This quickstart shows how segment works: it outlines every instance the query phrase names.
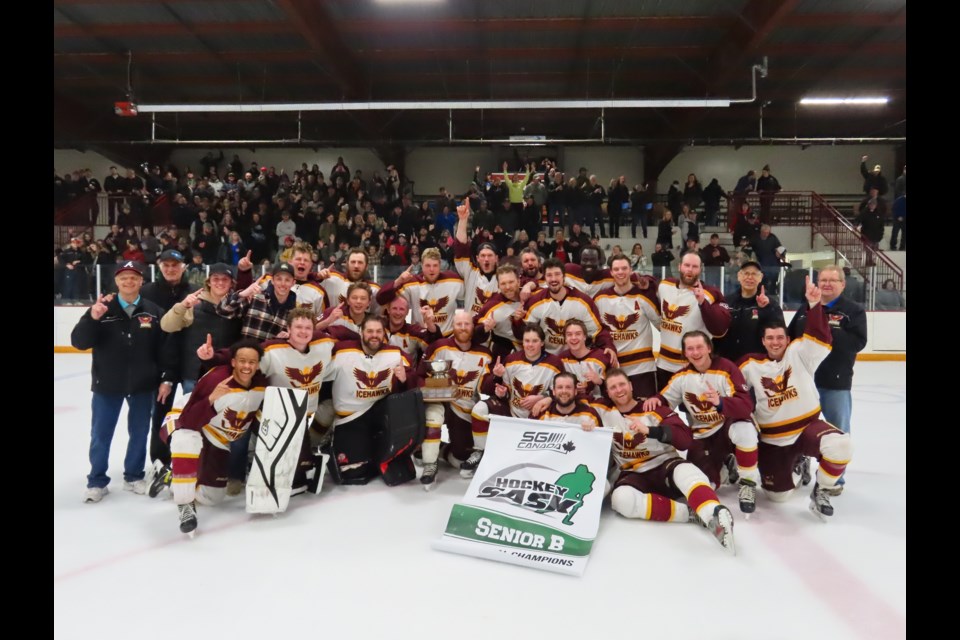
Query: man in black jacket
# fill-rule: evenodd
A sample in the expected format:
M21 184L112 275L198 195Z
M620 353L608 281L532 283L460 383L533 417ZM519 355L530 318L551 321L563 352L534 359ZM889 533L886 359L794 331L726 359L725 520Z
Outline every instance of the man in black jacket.
M768 296L764 288L760 285L763 275L760 265L754 261L749 261L742 264L737 274L740 290L729 295L726 300L731 316L731 324L726 334L715 341L716 352L721 356L735 362L748 353L765 353L765 348L762 342L763 327L772 321L784 322L782 309L774 296Z
M161 277L156 280L143 286L141 293L143 298L156 304L162 310L161 317L177 303L183 301L185 297L191 293L191 287L184 276L185 270L184 256L177 250L171 249L161 253L158 260ZM180 381L178 377L166 380L162 384L169 386L169 392L161 402L159 393L153 408L150 444L150 460L155 463L158 459L169 466L170 459L169 446L159 438L159 434L163 419L173 406L176 385ZM177 344L181 336L169 339L172 354L179 355L180 351ZM180 369L178 361L176 370Z
M139 494L145 493L144 469L146 443L150 428L150 414L154 398L163 399L170 393L171 386L160 382L172 379L172 365L167 361L166 340L160 326L161 309L141 295L143 266L129 260L118 267L115 277L119 295L102 296L81 318L71 334L71 346L81 350L93 349L92 378L92 427L89 454L91 470L88 476L85 503L99 502L108 491L109 478L107 474L111 441L124 400L128 406L128 427L129 439L124 462L124 489Z
M839 266L831 265L820 270L817 284L822 293L821 303L827 316L833 339L832 350L816 371L815 382L820 395L821 409L825 420L839 428L845 433L850 433L850 421L852 410L852 396L851 392L856 354L865 348L867 341L867 320L863 306L841 295L845 287L845 273ZM798 339L804 334L808 305L803 303L790 323L789 332L791 339ZM841 476L836 493L841 492L844 481Z

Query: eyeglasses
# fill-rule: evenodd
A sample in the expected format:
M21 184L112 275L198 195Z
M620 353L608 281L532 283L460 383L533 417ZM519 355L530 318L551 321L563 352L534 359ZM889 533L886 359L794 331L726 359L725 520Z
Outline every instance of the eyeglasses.
M835 279L822 279L822 278L818 280L818 283L826 283L833 284L845 282L843 280Z

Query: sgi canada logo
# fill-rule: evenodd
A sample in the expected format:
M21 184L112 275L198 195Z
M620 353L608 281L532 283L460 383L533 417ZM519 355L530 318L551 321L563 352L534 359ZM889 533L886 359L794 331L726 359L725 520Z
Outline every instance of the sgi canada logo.
M548 450L563 454L569 453L575 450L575 446L572 440L564 441L566 436L562 433L552 432L525 431L522 435L521 439L516 448L518 450Z

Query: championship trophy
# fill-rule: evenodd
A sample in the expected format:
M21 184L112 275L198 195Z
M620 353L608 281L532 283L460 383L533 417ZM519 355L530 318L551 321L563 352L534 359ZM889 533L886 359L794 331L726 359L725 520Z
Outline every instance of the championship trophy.
M451 363L447 360L431 360L426 362L429 374L425 381L425 385L421 390L424 402L447 402L455 399L454 394L455 388L448 375Z

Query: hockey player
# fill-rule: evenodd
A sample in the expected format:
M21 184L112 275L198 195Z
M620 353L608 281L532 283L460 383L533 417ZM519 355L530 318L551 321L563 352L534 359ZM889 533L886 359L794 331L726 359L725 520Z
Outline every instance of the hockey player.
M325 332L338 340L360 340L360 325L369 313L372 300L372 290L366 282L356 282L349 285L344 302L325 311L316 326L316 330Z
M426 436L422 445L423 467L421 482L427 490L433 488L437 473L442 424L447 425L450 442L447 459L456 467L469 458L474 444L471 432L471 413L474 407L480 386L486 377L490 375L489 367L493 359L489 350L481 343L473 339L473 323L470 312L465 309L458 309L454 314L453 336L434 342L428 347L420 364L418 374L419 383L422 387L429 373L429 361L444 360L451 362L448 376L454 385L455 401L448 403L428 403L426 409Z
M414 367L419 363L421 354L433 343L442 338L439 328L435 322L432 309L428 307L421 309L425 325L412 324L406 321L409 306L405 298L397 297L386 307L386 330L388 343L401 349Z
M563 372L555 376L553 383L552 398L547 398L539 402L531 412L531 416L543 421L579 424L583 429L588 431L601 426L601 420L596 410L578 395L577 382L576 376L569 372Z
M751 418L754 405L740 371L733 362L713 355L712 341L703 331L690 331L682 337L682 348L689 364L686 368L675 374L658 394L642 403L644 411L651 411L663 405L676 410L682 403L686 408L694 439L688 451L687 459L699 467L707 475L715 490L721 485L721 469L730 453L735 455L736 470L740 483L740 509L747 514L754 512L755 504L752 499L759 481L757 465L757 429Z
M354 283L366 283L371 291L371 313L378 313L379 307L374 299L381 286L369 278L367 273L368 263L367 255L363 249L355 247L350 249L347 256L345 273L333 268L322 269L317 275L326 294L326 304L328 308L343 304L346 300L348 287Z
M469 201L466 197L457 208L458 221L456 229L454 248L455 268L464 281L464 307L473 314L477 314L494 293L498 292L498 280L497 276L498 256L495 246L488 242L480 243L474 260L467 232L471 211Z
M515 336L514 325L522 322L525 312L523 303L519 300L519 281L516 268L512 265L506 264L497 269L499 292L492 295L476 315L474 319L476 326L474 332L475 339L484 344L489 344L492 354L503 359L521 347Z
M251 339L242 339L231 347L231 365L215 367L200 379L181 413L172 410L167 416L164 434L169 436L172 459L172 494L179 511L181 532L191 534L197 527L196 504L211 505L221 501L225 495L231 442L236 441L250 429L257 429L259 425L258 413L262 405L267 379L258 370L263 351L259 343Z
M616 465L612 475L611 508L625 517L670 522L696 522L707 528L728 552L735 553L732 513L720 501L703 472L696 466L680 457L677 450L685 450L693 441L691 431L676 414L664 406L647 412L641 403L633 397L632 384L624 370L614 369L609 371L606 379L607 399L592 404L601 417L604 428L613 429L613 458Z
M383 405L379 402L391 393L402 391L415 382L408 360L400 349L386 343L384 320L378 316L368 315L361 324L361 342L345 341L336 343L330 367L333 383L332 392L335 417L330 472L336 482L344 484L365 484L380 474L379 462L376 458L377 444L383 433Z
M652 327L660 328L659 304L655 288L642 289L632 278L629 257L621 255L612 260L610 270L613 280L613 286L603 289L594 299L603 325L609 332L616 349L620 368L624 370L630 378L636 399L645 400L657 393L656 366L653 353L653 336Z
M810 510L821 519L834 515L829 494L850 461L852 450L850 436L820 418L821 407L814 377L817 369L831 351L833 337L821 299L820 289L811 283L808 275L806 282L806 298L809 306L803 335L791 342L784 321L774 321L764 327L762 339L766 353L746 355L739 365L747 384L755 393L757 400L754 414L760 427L759 472L766 495L776 502L784 501L791 496L797 484L795 470L812 456L818 459L817 479L811 494Z
M496 360L491 375L484 381L481 393L488 395L489 399L480 401L475 404L471 415L474 444L474 450L460 468L462 477L471 478L482 458L489 426L490 414L527 418L535 404L545 398L555 376L563 371L563 362L557 357L544 350L544 330L536 324L528 324L522 332L522 351L511 354L505 361Z
M564 370L574 375L577 381L577 395L586 399L600 397L606 372L611 366L609 356L600 349L587 346L586 329L583 323L577 319L567 320L564 330L564 334L567 348L558 355L563 363Z
M567 320L573 318L581 319L595 345L609 350L612 362L616 360L616 354L608 333L602 330L599 313L592 299L580 292L564 284L565 266L557 259L549 259L543 264L547 288L539 290L530 297L525 304L526 313L523 320L524 324L515 327L515 336L520 340L524 325L532 323L541 326L545 334L545 349L553 355L562 351L565 344L563 328Z
M680 278L665 278L659 283L658 294L662 319L660 326L660 346L657 364L657 382L662 388L672 375L687 366L688 362L684 356L681 342L684 335L692 331L705 332L711 339L723 336L727 331L731 321L729 309L725 305L722 293L717 289L703 284L700 279L702 268L702 260L698 253L688 253L683 256L680 268Z
M460 275L451 271L441 272L439 248L428 248L421 253L422 275L413 275L411 266L397 277L392 283L388 283L375 297L379 305L387 305L398 295L406 298L410 306L412 322L422 325L424 321L421 306L428 306L433 309L435 320L446 338L452 333L453 314L457 307L457 299L463 296L464 282Z

